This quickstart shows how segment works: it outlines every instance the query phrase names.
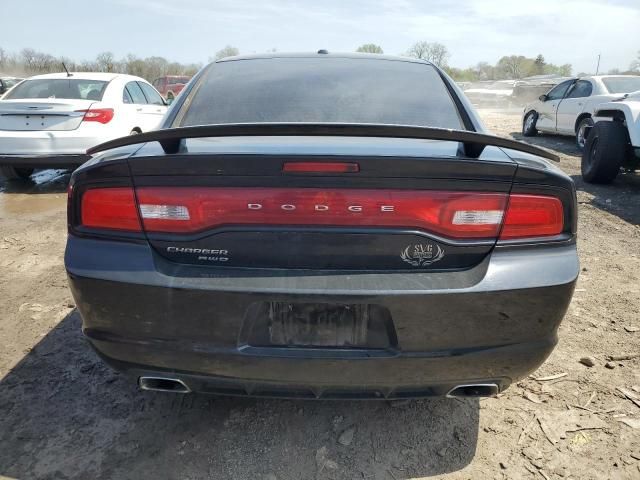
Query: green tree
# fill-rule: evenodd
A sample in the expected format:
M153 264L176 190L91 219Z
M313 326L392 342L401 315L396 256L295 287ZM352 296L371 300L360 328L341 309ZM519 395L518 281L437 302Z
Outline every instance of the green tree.
M494 80L496 77L496 68L487 62L480 62L474 67L472 67L475 73L477 80Z
M564 64L557 67L557 73L562 76L571 76L572 72L572 65L570 64Z
M180 73L184 75L191 76L195 75L202 67L202 64L196 63L191 63L193 64L182 65L182 70Z
M165 58L161 57L153 56L155 57L149 57L145 59L146 68L145 77L152 81L159 77L169 74L168 73L169 62Z
M123 61L123 69L125 73L132 75L139 76L144 78L146 71L145 61L132 54L128 54Z
M543 55L539 54L535 59L532 71L531 70L530 75L539 75L544 74L545 70L546 63Z
M470 82L477 81L478 77L476 72L474 68L461 69L453 67L445 67L444 70L450 77L456 81L461 82Z
M77 66L76 62L69 58L65 56L61 56L56 59L56 64L60 66L60 70L64 70L63 63L70 72L76 71L79 71L78 64Z
M34 49L30 48L24 48L20 53L20 59L22 64L26 71L33 71L35 67L35 57L37 53Z
M94 60L75 61L65 56L55 57L49 54L29 48L25 48L15 55L0 48L0 67L3 72L21 75L27 75L58 72L63 72L62 62L66 65L69 71L97 71L132 74L152 81L160 76L169 75L193 75L203 66L200 64L182 64L178 62L170 62L162 57L148 57L143 59L131 54L118 61L111 52L103 52L98 54Z
M378 45L371 43L367 44L364 44L357 48L356 52L363 53L383 54L384 52L382 48Z
M524 77L532 68L534 61L521 55L511 55L502 57L497 63L496 67L500 72L500 76L504 79L519 79Z
M446 45L436 42L417 41L407 52L408 56L429 61L434 64L440 67L446 67L450 55Z
M96 66L98 71L103 72L114 72L114 65L115 61L114 56L112 52L107 51L101 53L96 56L96 62L95 60Z
M227 46L220 50L216 52L214 59L217 60L228 57L232 56L236 56L240 53L239 52L238 48L228 45Z
M630 65L629 70L633 72L640 72L640 49L637 53L637 57Z

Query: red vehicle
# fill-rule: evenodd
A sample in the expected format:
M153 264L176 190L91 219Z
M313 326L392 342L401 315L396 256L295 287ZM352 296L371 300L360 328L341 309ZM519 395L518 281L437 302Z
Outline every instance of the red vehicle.
M190 76L167 75L169 76L164 76L157 79L152 82L153 85L167 101L173 101L175 98L185 86L191 78Z

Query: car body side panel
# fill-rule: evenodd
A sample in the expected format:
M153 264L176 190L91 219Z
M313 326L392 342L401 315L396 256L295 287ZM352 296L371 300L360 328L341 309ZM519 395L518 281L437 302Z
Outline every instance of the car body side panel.
M536 123L536 128L541 131L554 132L556 129L556 113L561 100L549 100L551 101L541 102L536 110L538 113L538 119Z
M576 132L576 123L579 116L584 113L592 116L595 110L599 105L616 97L616 95L600 95L581 98L564 98L558 109L558 116L557 127L558 133L570 136L574 136Z
M584 110L586 106L587 100L586 98L564 98L560 103L557 110L557 119L556 124L558 133L566 135L571 135L575 134L574 128L576 119Z

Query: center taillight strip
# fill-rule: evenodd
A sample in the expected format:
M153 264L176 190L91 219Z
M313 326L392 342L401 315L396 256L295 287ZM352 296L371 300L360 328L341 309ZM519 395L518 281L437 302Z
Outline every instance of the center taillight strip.
M151 187L139 187L136 192L139 208L135 204L135 195L130 187L90 189L82 194L81 221L84 227L130 231L140 231L139 217L146 232L153 233L192 234L226 226L314 226L368 228L408 228L420 230L450 239L515 239L559 235L564 228L562 203L558 198L549 196L517 194L420 190L285 188Z
M137 189L138 200L143 207L140 211L145 230L152 232L189 234L229 225L259 225L263 226L288 225L358 227L397 227L417 229L456 239L481 238L497 238L508 195L501 193L486 193L420 190L283 188L142 187ZM184 211L188 212L189 220L183 221Z

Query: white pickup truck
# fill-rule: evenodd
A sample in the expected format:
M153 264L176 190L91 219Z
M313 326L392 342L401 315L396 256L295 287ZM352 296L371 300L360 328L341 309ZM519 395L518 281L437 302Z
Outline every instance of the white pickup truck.
M586 142L582 158L581 169L584 180L591 183L610 183L615 179L621 168L629 170L635 170L640 168L640 90L620 97L611 101L599 104L595 109L593 115L594 125L585 132Z

